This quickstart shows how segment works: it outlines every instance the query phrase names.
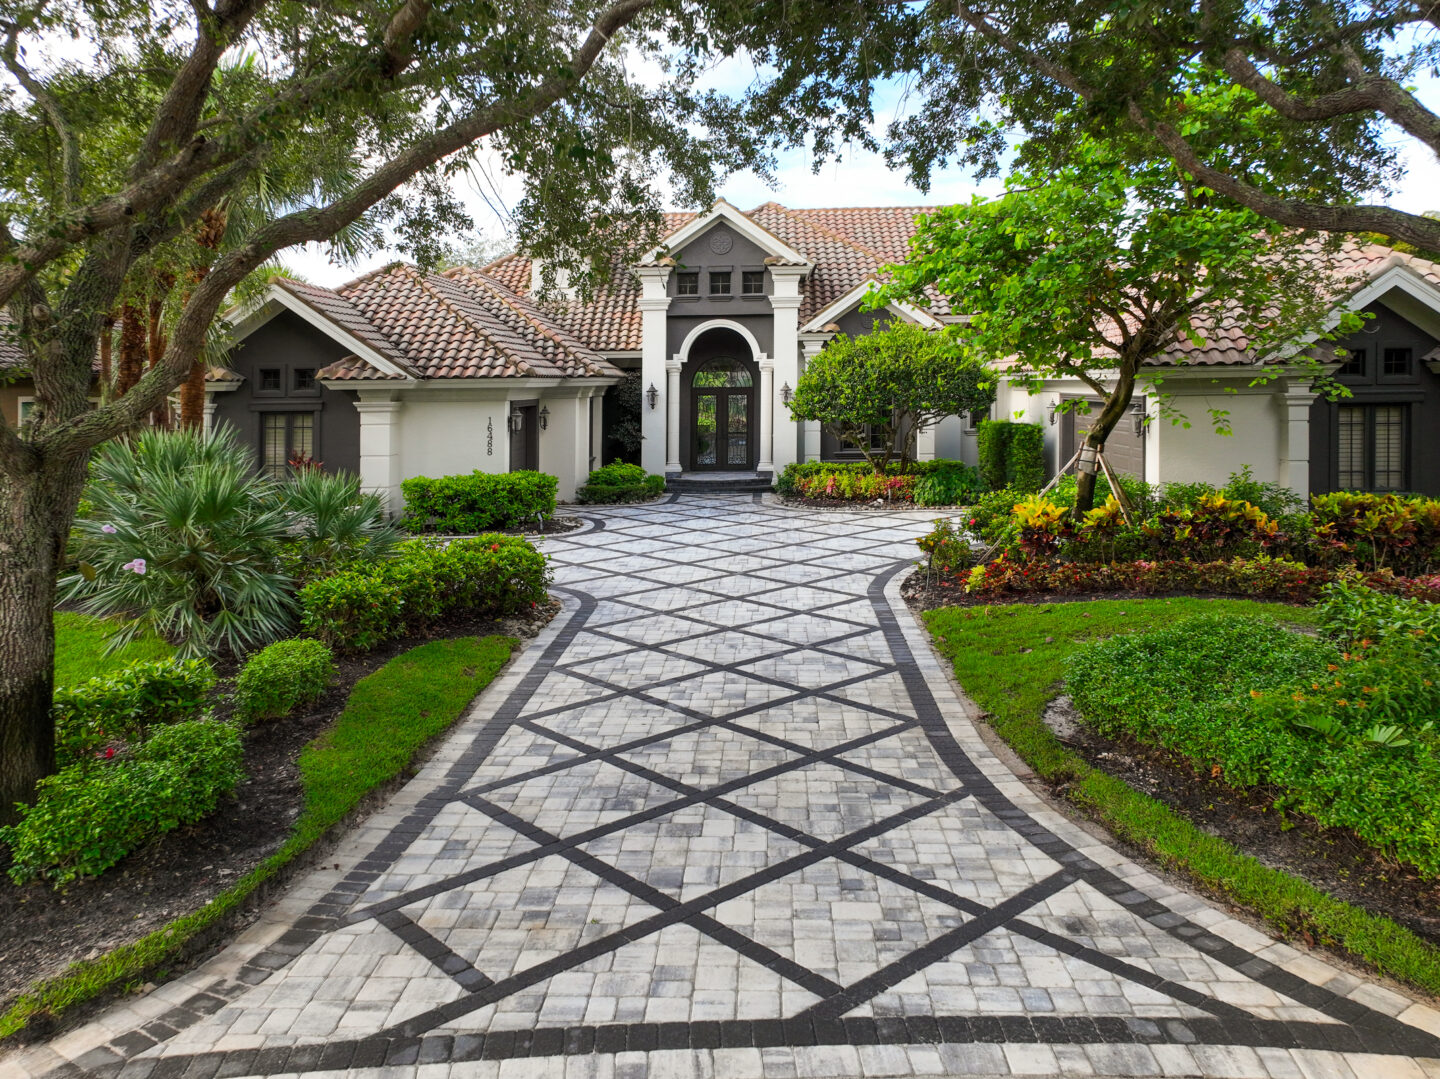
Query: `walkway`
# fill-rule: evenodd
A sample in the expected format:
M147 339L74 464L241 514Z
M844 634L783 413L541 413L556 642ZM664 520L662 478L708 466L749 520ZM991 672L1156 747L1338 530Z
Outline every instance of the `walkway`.
M1022 1075L1440 1077L1440 1014L1267 938L1153 877L1050 810L988 752L896 593L926 514L799 512L748 496L683 497L678 502L606 511L590 531L546 540L566 609L499 682L421 775L345 844L337 864L311 873L258 925L206 966L42 1049L0 1060L0 1075L40 1073L72 1058L68 1073L131 1077L283 1075L574 1077Z

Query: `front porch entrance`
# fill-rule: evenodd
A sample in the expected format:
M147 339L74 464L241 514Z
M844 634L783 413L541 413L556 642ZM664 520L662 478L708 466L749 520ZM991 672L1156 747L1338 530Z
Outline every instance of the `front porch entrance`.
M695 373L691 385L692 449L693 468L698 471L722 471L753 470L757 462L757 447L755 415L756 393L751 374L739 360L716 358L706 361Z

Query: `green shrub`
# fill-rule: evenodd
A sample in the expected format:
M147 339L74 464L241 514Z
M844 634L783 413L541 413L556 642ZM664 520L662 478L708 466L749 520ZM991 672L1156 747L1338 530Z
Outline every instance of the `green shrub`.
M588 504L635 502L655 497L664 492L665 483L663 475L648 474L638 465L615 461L591 472L586 483L577 489L576 502Z
M136 744L144 740L148 728L198 717L216 678L209 664L200 659L170 660L135 663L110 675L98 677L70 686L57 686L54 692L52 710L55 723L57 761L62 767L92 760L97 752L114 743Z
M287 634L293 619L292 582L280 567L279 550L294 523L281 498L279 483L254 473L254 449L241 445L230 427L222 427L212 435L149 430L127 441L109 441L96 450L86 495L94 504L93 516L76 522L73 534L78 571L61 580L61 595L89 614L123 615L111 643L122 645L151 632L175 644L182 655L198 656L224 652L241 653Z
M549 573L545 556L521 537L492 534L440 544L412 540L401 544L395 559L337 573L307 584L299 593L303 631L337 649L349 652L367 650L386 640L422 630L442 618L462 611L478 616L500 617L531 608L548 598Z
M355 563L389 558L400 537L398 527L388 522L380 496L360 491L360 478L349 474L332 474L309 468L299 470L282 486L281 495L292 522L281 555L289 575L303 582Z
M312 703L324 694L336 672L330 647L316 640L296 638L274 643L250 658L237 677L234 696L237 713L247 721L284 717L298 707Z
M1397 597L1372 589L1354 580L1341 579L1324 587L1317 610L1323 632L1343 645L1352 645L1364 640L1385 641L1395 637L1413 639L1431 648L1440 643L1440 604L1417 599Z
M1015 425L1009 421L997 420L982 420L977 426L977 450L980 473L986 485L992 490L998 490L1007 486L1007 463L1009 443Z
M935 521L931 532L917 540L917 544L927 557L927 572L952 574L968 570L975 562L975 555L963 531L957 528L951 519L940 519Z
M791 463L782 471L775 484L775 491L785 497L822 497L871 501L877 498L912 501L922 505L950 505L963 504L981 496L985 488L976 470L960 461L937 459L910 463L903 467L897 460L879 473L867 462L833 462L815 461Z
M473 534L495 529L516 529L541 525L555 514L557 478L548 474L526 471L496 474L477 471L470 474L432 478L421 476L404 480L401 485L406 507L401 526L413 533Z
M1267 785L1280 791L1278 807L1307 813L1324 826L1346 828L1382 851L1412 863L1428 876L1440 875L1440 745L1432 718L1440 708L1440 687L1435 686L1433 653L1406 640L1342 654L1326 641L1309 638L1261 620L1216 616L1185 620L1163 629L1111 638L1077 651L1066 666L1069 688L1086 721L1105 734L1127 733L1185 756L1202 771L1217 767L1231 786Z
M916 480L913 491L913 498L916 505L931 506L970 505L985 492L985 486L977 470L959 461L943 461L919 476Z
M981 476L991 490L1009 487L1026 494L1038 492L1044 484L1045 470L1043 447L1043 430L1039 425L1001 420L983 420L977 426L977 446Z
M18 885L40 877L52 881L57 887L83 876L97 875L146 842L181 825L190 824L213 812L221 797L231 792L243 775L240 731L231 724L199 719L160 728L131 755L98 766L71 766L39 782L35 804L19 807L20 822L0 830L0 840L10 848L13 861L8 874Z
M1440 572L1440 500L1405 495L1362 492L1336 492L1312 497L1311 504L1317 550L1330 561L1354 561L1368 569L1390 568L1398 572L1414 575Z

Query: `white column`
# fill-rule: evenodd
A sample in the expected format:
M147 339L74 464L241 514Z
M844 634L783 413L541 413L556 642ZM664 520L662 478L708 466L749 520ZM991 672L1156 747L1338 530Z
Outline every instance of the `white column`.
M1310 459L1310 430L1309 423L1311 407L1317 395L1309 386L1289 385L1279 401L1282 412L1283 443L1280 482L1304 499L1311 493Z
M916 461L927 461L934 460L936 456L936 425L931 425L923 430L917 435L915 457Z
M637 304L642 316L642 354L641 377L642 387L641 425L643 439L641 453L643 466L649 473L661 473L667 470L673 451L666 452L667 415L679 406L667 389L666 366L667 311L670 304L666 289L671 266L644 266L637 270L643 293ZM651 406L650 390L653 386L658 396L655 407Z
M680 378L683 361L680 355L676 353L665 366L665 389L663 393L665 425L665 447L664 472L668 474L682 472L680 456Z
M811 420L801 422L803 436L801 460L808 461L817 461L821 459L822 451L822 432L820 422ZM800 373L803 377L804 369L812 359L820 354L828 340L828 336L824 338L808 338L802 342L802 360ZM798 381L791 388L799 388Z
M806 270L802 267L785 267L771 266L771 274L774 292L770 298L774 318L773 375L770 399L774 424L771 461L776 474L798 458L799 431L783 401L779 399L779 387L788 384L793 390L799 379L798 309L802 301L800 285Z
M603 425L603 405L604 389L591 390L588 406L590 421L590 454L589 467L592 471L606 463L603 459L604 450Z
M214 393L206 393L203 409L202 426L202 433L207 436L213 433L218 400Z
M399 427L397 417L403 403L397 400L366 398L362 395L355 405L360 417L360 476L363 489L379 495L388 514L397 515L404 509L400 489Z
M775 362L762 354L758 359L761 377L760 394L760 434L758 471L774 473L775 419L776 415ZM783 424L781 430L787 432L792 430L789 424Z

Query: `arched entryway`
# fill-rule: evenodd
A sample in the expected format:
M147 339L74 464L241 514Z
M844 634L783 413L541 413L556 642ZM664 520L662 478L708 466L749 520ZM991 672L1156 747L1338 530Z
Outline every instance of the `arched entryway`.
M758 369L746 341L736 332L718 328L705 334L694 343L682 373L688 408L686 465L695 471L752 471L757 467L759 442Z

